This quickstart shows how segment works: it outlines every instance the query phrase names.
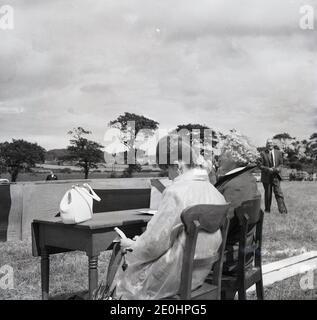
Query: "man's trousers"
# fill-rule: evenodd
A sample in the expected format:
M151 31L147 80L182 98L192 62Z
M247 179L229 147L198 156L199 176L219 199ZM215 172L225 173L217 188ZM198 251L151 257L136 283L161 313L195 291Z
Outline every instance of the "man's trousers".
M271 183L263 183L264 188L265 192L265 211L270 211L272 200L272 191L274 192L278 207L279 212L282 213L287 213L287 211L284 200L284 196L280 186L280 180L276 177L274 177L271 182Z

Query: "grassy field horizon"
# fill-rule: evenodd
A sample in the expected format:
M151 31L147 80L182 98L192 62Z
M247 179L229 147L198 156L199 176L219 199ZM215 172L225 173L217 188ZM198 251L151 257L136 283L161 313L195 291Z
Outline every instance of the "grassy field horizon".
M48 172L37 172L35 173L20 173L16 182L36 182L45 181L48 174ZM100 179L119 178L123 178L123 171L118 171L112 172L106 171L108 172L90 172L88 179ZM84 180L84 173L79 171L67 173L54 171L57 176L59 181L64 180ZM146 171L140 172L134 172L131 177L156 177L160 176L160 172L156 171L150 172ZM11 180L10 175L6 173L0 176L1 179L6 179Z
M263 230L263 264L282 259L308 251L317 250L317 182L282 182L282 187L289 213L285 216L278 213L274 198L271 214L265 214ZM0 290L0 299L41 299L40 276L40 259L32 257L30 241L18 241L14 242L0 243L0 267L6 264L12 266L14 273L14 289ZM51 262L50 293L52 297L65 297L75 292L86 290L88 286L87 267L87 256L83 253L75 252L52 255ZM317 299L316 289L303 291L299 285L300 276L295 276L265 288L265 299ZM99 265L99 280L103 279L108 264L109 252L105 252L100 256ZM263 195L262 183L258 183L259 189ZM254 294L249 294L250 299L254 298Z

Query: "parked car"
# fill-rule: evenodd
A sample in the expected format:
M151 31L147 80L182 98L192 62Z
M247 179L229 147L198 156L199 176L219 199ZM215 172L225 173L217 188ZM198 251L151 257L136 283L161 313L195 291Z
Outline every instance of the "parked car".
M307 181L309 180L309 176L311 176L307 173L309 172L303 171L299 171L295 172L292 172L290 175L290 181Z

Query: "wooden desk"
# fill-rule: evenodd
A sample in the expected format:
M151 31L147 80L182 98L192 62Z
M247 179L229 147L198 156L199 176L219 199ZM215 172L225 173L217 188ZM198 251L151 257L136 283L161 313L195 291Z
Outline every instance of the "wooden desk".
M33 256L41 256L41 273L42 299L47 300L49 296L49 255L52 254L77 250L86 252L88 258L89 272L89 296L91 300L94 289L98 286L98 257L101 252L110 249L113 240L117 237L117 233L114 231L114 227L119 227L129 237L141 234L148 221L150 220L151 216L138 213L137 209L132 210L114 211L94 214L92 219L83 223L72 225L63 224L60 217L56 217L39 220L34 220L32 224L32 250Z

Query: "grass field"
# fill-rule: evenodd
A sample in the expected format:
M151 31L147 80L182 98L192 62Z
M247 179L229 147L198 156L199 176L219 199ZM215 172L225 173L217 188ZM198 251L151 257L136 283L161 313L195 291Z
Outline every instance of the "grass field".
M277 211L275 199L273 203L272 213L265 215L263 235L263 261L266 263L299 254L304 251L317 250L317 182L284 182L282 186L289 212L288 216L281 216ZM14 290L0 290L0 299L40 299L40 260L31 256L31 246L29 242L18 242L14 243L0 243L0 266L7 264L13 267L14 273ZM84 290L88 287L87 272L87 258L84 254L77 252L63 254L59 254L51 257L51 267L50 290L51 295L57 297L64 297L74 292ZM317 290L302 291L299 285L300 275L283 281L265 289L265 299L317 299ZM103 253L100 258L99 267L101 280L106 270L109 253ZM259 184L259 188L263 194L263 185ZM254 294L249 294L250 299L254 298ZM317 277L315 282L317 287Z
M47 176L49 173L36 172L32 173L19 173L18 177L17 182L41 181L45 181ZM90 172L88 179L97 179L118 178L123 178L123 172L121 171L112 172L106 171L108 172ZM61 172L55 172L59 180L84 180L84 173L79 171L74 171L69 173ZM156 177L160 175L160 172L156 171L151 172L146 171L142 172L134 172L131 177ZM7 179L10 181L11 179L9 174L2 174L1 177L3 179Z

